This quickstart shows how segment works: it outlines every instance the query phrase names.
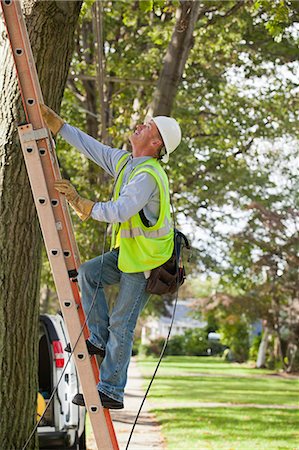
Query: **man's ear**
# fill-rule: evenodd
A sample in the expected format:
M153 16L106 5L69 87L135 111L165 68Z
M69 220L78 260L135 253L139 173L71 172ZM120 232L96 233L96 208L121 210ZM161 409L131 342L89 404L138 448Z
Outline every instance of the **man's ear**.
M157 137L155 138L151 141L153 146L155 146L156 148L157 145L160 146L164 143L163 142L160 138Z

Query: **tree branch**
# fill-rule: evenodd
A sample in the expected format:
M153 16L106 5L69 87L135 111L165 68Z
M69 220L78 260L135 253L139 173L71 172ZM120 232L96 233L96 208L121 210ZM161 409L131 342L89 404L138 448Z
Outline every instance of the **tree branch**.
M101 120L101 140L106 144L107 136L107 103L105 97L105 82L104 78L105 72L105 66L103 50L103 19L102 2L95 2L93 6L93 10L94 14L93 19L93 28L95 29L96 43L96 49L97 47L96 55L97 65L96 63L97 73L97 81L100 100L101 108L100 106Z
M224 18L228 17L233 14L237 11L242 7L244 6L245 2L245 0L240 0L231 8L224 14L223 15L219 14L220 15L215 15L207 22L206 26L208 26L212 25L220 19L224 19Z
M113 76L104 76L104 80L105 82L118 83L130 84L141 85L153 85L155 84L157 80L135 79L128 78L124 78ZM83 74L81 73L82 74L77 74L73 76L71 75L70 74L68 78L74 80L78 79L83 81L85 80L96 81L96 77L95 76Z
M82 103L84 103L86 100L86 98L77 87L75 83L73 78L68 78L68 85L78 100Z

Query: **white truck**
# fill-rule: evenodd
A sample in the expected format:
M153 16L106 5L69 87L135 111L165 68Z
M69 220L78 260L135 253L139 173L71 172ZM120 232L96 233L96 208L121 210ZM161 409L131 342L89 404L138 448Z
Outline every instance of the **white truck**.
M86 450L85 427L85 418L86 412L85 408L79 407L72 403L72 399L76 393L80 392L80 384L72 357L66 368L53 399L50 404L43 419L38 427L39 444L41 449L51 449L58 448L62 450L68 449L77 450ZM39 382L39 391L45 400L46 404L48 404L50 397L58 382L69 358L70 353L63 351L69 341L68 336L62 316L59 314L53 315L45 314L40 316L39 347L39 368L38 372Z

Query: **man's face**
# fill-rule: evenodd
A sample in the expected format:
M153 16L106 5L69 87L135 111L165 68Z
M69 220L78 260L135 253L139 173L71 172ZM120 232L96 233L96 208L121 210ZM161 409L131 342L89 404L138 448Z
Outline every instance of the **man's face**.
M160 135L157 127L153 120L152 119L142 124L137 125L134 133L129 138L132 145L136 146L141 146L145 147L154 142L159 141L162 143Z

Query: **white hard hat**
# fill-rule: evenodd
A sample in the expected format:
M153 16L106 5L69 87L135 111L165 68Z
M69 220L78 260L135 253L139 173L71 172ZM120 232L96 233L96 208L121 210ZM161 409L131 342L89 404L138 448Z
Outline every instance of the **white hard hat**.
M164 143L166 151L165 155L163 155L162 160L166 164L169 160L169 154L173 152L177 148L181 141L181 130L179 125L177 121L171 117L163 116L157 116L152 118L158 129L160 133Z

